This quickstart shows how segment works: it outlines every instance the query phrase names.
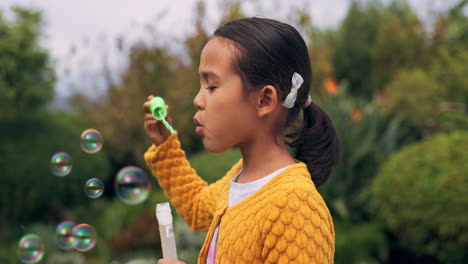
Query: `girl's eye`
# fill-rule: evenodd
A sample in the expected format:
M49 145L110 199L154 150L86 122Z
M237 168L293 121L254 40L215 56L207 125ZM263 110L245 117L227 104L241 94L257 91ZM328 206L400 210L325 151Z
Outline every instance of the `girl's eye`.
M211 91L212 91L216 88L218 87L213 86L209 86L205 89L207 89Z

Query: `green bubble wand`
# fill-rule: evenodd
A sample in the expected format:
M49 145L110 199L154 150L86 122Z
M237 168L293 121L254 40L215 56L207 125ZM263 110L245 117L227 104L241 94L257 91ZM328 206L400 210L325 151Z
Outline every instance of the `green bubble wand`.
M162 97L157 96L151 99L149 109L155 119L163 122L164 126L172 133L170 134L175 134L174 130L171 126L165 119L167 115L166 103L165 102Z

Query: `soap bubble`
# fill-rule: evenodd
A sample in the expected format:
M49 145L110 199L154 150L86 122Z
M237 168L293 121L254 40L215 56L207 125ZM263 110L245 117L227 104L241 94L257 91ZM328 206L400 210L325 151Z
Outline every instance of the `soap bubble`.
M77 241L73 235L72 231L75 226L75 223L71 221L64 221L59 224L56 226L57 243L60 249L65 250L69 250L74 249Z
M85 182L85 191L86 195L90 198L97 198L101 196L103 194L104 190L104 185L102 181L100 179L96 178L92 178Z
M70 155L64 152L59 152L55 154L54 154L51 159L51 170L54 175L59 176L65 176L69 174L71 172L72 168L72 159Z
M44 255L44 247L41 240L39 236L35 234L26 234L20 239L17 254L19 259L22 263L27 264L37 263L41 261Z
M77 241L74 248L80 251L89 251L95 246L97 238L97 235L94 229L91 225L85 224L79 224L74 227L72 231L74 237Z
M99 151L102 148L103 144L103 140L101 135L97 130L93 129L86 129L81 135L81 146L84 151L88 153L95 153Z
M149 195L152 186L149 181L147 176L143 170L137 167L133 166L128 166L121 169L117 174L115 181L115 188L117 196L124 202L131 205L135 205L141 203L146 200Z

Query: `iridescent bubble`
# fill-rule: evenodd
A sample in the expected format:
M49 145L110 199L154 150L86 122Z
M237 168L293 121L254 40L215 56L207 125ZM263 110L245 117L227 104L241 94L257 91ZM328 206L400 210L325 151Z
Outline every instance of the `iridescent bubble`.
M103 144L103 140L101 135L97 130L93 129L86 129L81 135L81 146L84 151L88 153L95 153L99 151L102 148Z
M103 194L104 190L104 185L102 181L100 179L96 178L90 178L85 184L85 191L86 195L90 198L97 198L101 196Z
M73 228L75 227L75 223L71 221L64 221L57 225L56 230L57 239L56 240L59 247L63 250L70 250L74 248L77 242L77 241L73 235Z
M20 239L17 254L19 259L22 263L27 264L37 263L43 259L44 253L44 247L41 240L39 236L35 234L26 234Z
M50 166L51 164L51 170L54 175L59 176L65 176L69 174L71 172L72 168L72 159L70 155L64 152L58 152L52 156Z
M124 202L131 205L135 205L140 203L146 200L149 195L152 186L149 181L147 176L143 170L137 167L133 166L128 166L121 169L118 173L115 180L115 188L117 196Z
M97 238L97 235L94 229L91 225L85 224L79 224L74 227L72 231L73 235L77 241L74 248L80 251L89 251L95 246Z

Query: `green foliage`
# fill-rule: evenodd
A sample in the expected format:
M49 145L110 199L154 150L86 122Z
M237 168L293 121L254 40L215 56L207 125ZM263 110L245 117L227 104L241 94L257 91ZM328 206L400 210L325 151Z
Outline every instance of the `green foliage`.
M179 259L187 263L197 263L198 257L204 241L206 236L206 232L196 232L192 231L183 218L178 216L174 218L174 230L176 238L176 244L178 256Z
M431 126L434 122L435 115L434 108L443 97L445 97L445 92L442 87L439 86L430 75L419 69L401 71L396 79L391 82L386 89L386 97L383 104L387 112L393 112L404 116L417 126L423 128Z
M191 165L203 179L209 183L212 183L220 179L230 170L232 166L240 160L241 156L240 151L236 148L232 148L220 154L215 154L205 151L190 157L189 158Z
M69 116L56 114L42 114L0 122L0 166L2 170L2 184L0 184L0 226L10 226L17 231L17 225L24 225L35 222L59 221L69 216L73 207L77 205L87 205L91 200L84 193L84 184L90 177L97 177L104 181L109 177L108 172L109 168L104 151L93 154L84 153L80 145L80 133L88 127L78 127L69 120ZM53 154L63 151L71 155L73 162L72 172L68 175L63 177L54 176L50 169L50 160Z
M336 76L341 81L347 81L349 85L349 91L351 95L370 99L381 93L385 86L397 76L400 69L419 66L427 66L435 58L431 52L446 41L446 37L431 36L425 29L423 24L412 10L407 2L395 0L386 5L378 1L354 1L339 29L334 45L333 64Z
M449 22L446 29L448 46L453 47L465 47L468 43L468 18L466 14L466 8L468 5L468 0L460 0L458 4L451 8L448 13Z
M386 13L379 26L375 42L371 50L372 66L372 70L371 74L373 93L381 92L387 83L394 79L400 69L410 67L421 65L426 65L429 61L427 34L424 29L424 26L408 7L399 7L394 5L389 8L390 12Z
M101 238L103 242L112 252L112 254L120 259L128 259L128 255L140 247L147 250L160 248L159 239L159 234L157 221L155 213L155 207L157 203L168 202L162 190L153 187L152 192L148 199L140 204L136 205L130 205L126 204L117 197L102 210L95 213L100 216L95 219L97 229L100 230ZM87 218L83 213L82 218ZM173 212L174 216L177 213ZM141 233L143 230L144 234Z
M359 221L368 220L373 215L368 210L367 205L369 198L368 187L373 180L380 165L386 158L396 151L403 145L414 140L417 136L408 124L394 116L386 116L382 114L377 104L353 98L348 96L345 85L341 85L337 96L332 97L316 98L315 100L331 117L338 134L342 148L342 159L340 164L334 171L324 186L319 189L330 207L335 218L350 221Z
M389 230L395 234L403 245L412 250L436 257L444 263L464 263L468 261L468 255L465 249L468 248L468 214L466 210L468 206L468 155L468 132L455 131L451 133L437 135L420 142L409 145L393 156L384 164L372 186L372 195L381 220Z
M335 51L332 59L336 77L340 80L346 80L350 85L350 94L369 98L372 94L371 77L369 74L372 70L372 61L369 50L371 49L375 41L382 14L382 5L376 2L362 4L357 1L353 1L347 14L340 27L335 45Z
M446 95L443 99L453 103L464 104L464 108L465 112L468 111L468 69L467 65L468 59L468 46L451 50L447 48L443 48L439 49L438 57L437 58L428 70L429 74L434 77L435 81L441 86L441 90L445 91Z
M13 9L16 16L15 21L5 21L0 10L0 104L0 119L11 119L21 114L27 115L45 105L53 96L54 92L53 87L55 80L54 72L50 64L48 51L38 45L40 33L41 12L18 8Z
M381 260L387 258L387 247L384 235L381 226L376 222L369 222L371 223L364 222L360 223L338 222L335 221L335 232L336 236L335 241L335 263L339 264L358 263L381 263Z
M396 78L388 84L384 92L384 98L382 103L386 111L390 113L396 113L413 124L421 130L428 134L440 131L449 131L453 129L468 129L468 116L466 115L468 106L468 69L465 64L468 60L468 49L460 50L456 54L452 54L449 50L441 50L439 56L427 71L417 68L401 70Z

